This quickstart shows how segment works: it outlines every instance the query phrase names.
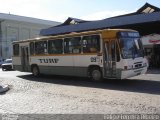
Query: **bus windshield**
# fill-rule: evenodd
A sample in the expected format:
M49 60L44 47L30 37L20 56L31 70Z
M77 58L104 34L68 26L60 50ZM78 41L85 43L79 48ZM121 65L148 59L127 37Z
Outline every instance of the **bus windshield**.
M120 36L119 40L120 44L120 47L123 60L124 59L128 59L133 58L133 59L139 57L144 57L144 53L142 43L139 36L133 35L134 36L129 35L131 36L127 35L129 36Z

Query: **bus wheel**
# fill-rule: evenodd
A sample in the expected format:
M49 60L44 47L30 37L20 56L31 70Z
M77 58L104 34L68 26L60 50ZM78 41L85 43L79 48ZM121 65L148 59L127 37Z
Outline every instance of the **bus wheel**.
M34 76L39 76L40 73L39 70L38 66L34 66L33 65L32 72Z
M94 81L102 81L102 75L101 71L97 68L93 68L95 69L92 69L91 74L91 79Z

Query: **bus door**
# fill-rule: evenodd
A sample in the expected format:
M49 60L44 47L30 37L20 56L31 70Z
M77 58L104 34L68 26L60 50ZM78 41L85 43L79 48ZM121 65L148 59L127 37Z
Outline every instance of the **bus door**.
M105 42L104 47L104 55L105 53L104 58L104 73L105 77L109 77L114 78L116 77L116 44L115 40L109 40Z
M29 71L29 53L28 49L29 51L28 46L22 46L21 49L21 56L22 70L25 71Z

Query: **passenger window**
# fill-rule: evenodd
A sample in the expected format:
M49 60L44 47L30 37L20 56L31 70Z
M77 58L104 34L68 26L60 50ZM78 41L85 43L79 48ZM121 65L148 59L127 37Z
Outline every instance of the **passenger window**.
M31 42L30 45L30 55L34 55L35 51L35 47L34 49L35 45L34 47L34 42Z
M100 36L98 35L94 35L90 36L84 36L82 40L83 49L83 53L95 53L99 51L100 51Z
M65 38L64 41L64 52L67 53L81 53L81 37L75 37L73 38Z
M35 53L38 54L43 54L47 53L47 41L38 41L40 42L35 42Z
M56 40L49 40L48 43L48 53L51 54L59 54L63 53L63 40L62 39L58 39Z
M18 56L19 54L19 44L14 44L13 47L13 55Z

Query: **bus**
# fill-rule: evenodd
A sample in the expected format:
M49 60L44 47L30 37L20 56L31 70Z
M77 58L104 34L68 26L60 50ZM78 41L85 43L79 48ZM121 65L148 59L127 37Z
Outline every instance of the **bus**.
M19 71L32 72L34 76L38 76L41 74L59 75L70 76L89 77L95 81L99 81L104 78L115 79L124 79L146 73L148 65L147 60L144 55L144 51L142 43L138 32L134 30L124 29L103 29L99 30L80 32L76 32L65 34L50 36L44 36L37 38L13 42L13 68Z

